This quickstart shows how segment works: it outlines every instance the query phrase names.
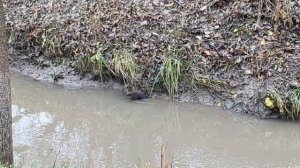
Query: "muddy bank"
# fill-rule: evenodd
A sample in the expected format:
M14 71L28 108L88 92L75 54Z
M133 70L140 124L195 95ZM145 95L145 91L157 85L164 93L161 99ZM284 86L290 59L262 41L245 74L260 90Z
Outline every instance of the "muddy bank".
M46 60L42 65L35 63L29 59L27 55L22 55L22 53L16 53L16 49L15 51L12 47L10 50L11 55L10 60L11 69L14 71L17 71L38 81L43 81L49 83L63 86L69 88L82 88L107 87L111 87L115 89L120 89L123 87L116 82L110 81L102 82L91 80L91 77L86 77L80 76L72 65L72 61L68 62L70 65L64 64L57 64L50 60ZM13 59L16 55L17 59Z
M129 92L126 86L118 81L112 79L102 82L98 80L95 80L91 74L81 75L77 73L75 67L70 66L73 62L67 62L69 65L61 64L57 64L52 61L47 61L48 65L46 67L42 67L30 61L26 60L19 59L15 60L11 56L11 70L14 71L19 72L26 76L30 77L37 81L45 82L61 86L72 89L87 88L109 88L113 89L122 90L124 94ZM196 93L187 91L180 94L176 100L176 101L194 103L199 103L205 105L214 105L219 102L216 102L216 96L213 96L213 92L205 90L200 90ZM161 92L153 92L150 96L150 98L169 99L167 93ZM231 110L234 104L228 101L227 107ZM11 49L10 51L11 55L17 54L15 50ZM27 58L27 55L22 57ZM21 53L19 53L19 57L20 58Z
M157 93L167 93L176 100L221 106L240 112L253 114L263 118L270 118L285 117L291 114L298 113L300 109L295 109L288 91L293 87L298 87L299 79L299 37L300 33L299 22L300 9L299 2L292 1L288 4L270 1L266 2L260 1L254 2L250 0L234 1L197 1L130 1L116 0L100 2L96 1L58 1L54 0L33 2L20 0L11 2L7 1L5 6L7 24L11 49L11 60L13 67L39 80L44 80L66 85L97 86L101 80L110 85L115 81L125 84L127 90L142 90L148 94ZM271 93L269 107L273 110L268 110L264 107L263 102L270 91L276 91L281 98ZM287 102L284 109L281 102ZM299 96L295 97L300 100Z

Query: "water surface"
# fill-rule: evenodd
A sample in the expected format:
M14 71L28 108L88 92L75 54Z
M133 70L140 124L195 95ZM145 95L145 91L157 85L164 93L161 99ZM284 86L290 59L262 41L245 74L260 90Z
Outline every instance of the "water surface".
M18 166L27 167L52 167L54 163L58 165L65 163L70 167L121 168L133 167L139 160L143 163L150 160L154 168L160 166L160 151L162 143L167 145L168 160L173 160L173 167L224 167L228 168L239 167L295 167L300 166L300 125L296 123L260 120L235 114L216 108L192 104L186 104L160 100L149 100L137 102L131 102L119 91L100 89L65 89L61 87L42 83L28 79L18 74L14 73L12 77L13 115L13 126L15 161Z

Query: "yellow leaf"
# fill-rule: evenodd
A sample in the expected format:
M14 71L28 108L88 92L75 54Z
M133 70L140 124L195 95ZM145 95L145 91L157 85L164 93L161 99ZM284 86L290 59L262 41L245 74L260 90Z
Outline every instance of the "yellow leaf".
M234 33L238 32L238 29L234 29L233 31Z
M260 45L266 45L266 43L265 39L263 39L260 41Z
M265 102L266 107L270 108L274 108L274 104L273 100L272 100L268 97L266 98L264 104Z
M273 32L272 31L268 31L268 36L273 36Z

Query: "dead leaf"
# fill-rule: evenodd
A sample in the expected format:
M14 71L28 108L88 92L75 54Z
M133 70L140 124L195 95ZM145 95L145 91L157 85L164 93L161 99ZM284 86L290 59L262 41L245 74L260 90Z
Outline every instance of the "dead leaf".
M268 36L273 36L273 32L272 31L268 31Z
M160 5L160 0L153 0L152 3L157 6Z
M263 46L266 45L266 40L265 39L261 39L260 44L261 45Z
M208 50L204 50L206 51L202 51L206 54L204 55L211 56L211 54Z
M200 9L200 11L203 11L207 9L207 8L206 4L204 7L203 5Z

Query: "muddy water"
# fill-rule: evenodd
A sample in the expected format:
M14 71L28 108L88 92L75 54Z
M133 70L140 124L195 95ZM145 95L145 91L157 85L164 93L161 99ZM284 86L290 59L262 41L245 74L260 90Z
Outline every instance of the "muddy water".
M83 90L67 89L34 81L15 74L12 78L14 147L16 165L27 167L52 167L54 163L59 166L66 163L70 167L111 167L115 168L132 167L141 160L142 166L149 159L154 167L159 167L160 161L160 150L162 143L167 145L168 161L173 158L173 167L226 167L230 168L237 167L296 167L300 165L300 125L294 123L259 120L223 111L219 109L197 105L176 103L162 100L148 100L141 102L131 102L118 91L98 89L87 89Z

